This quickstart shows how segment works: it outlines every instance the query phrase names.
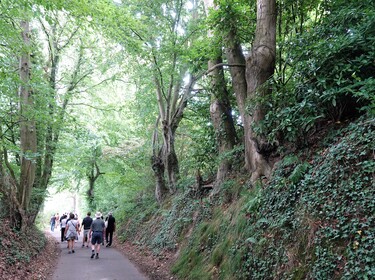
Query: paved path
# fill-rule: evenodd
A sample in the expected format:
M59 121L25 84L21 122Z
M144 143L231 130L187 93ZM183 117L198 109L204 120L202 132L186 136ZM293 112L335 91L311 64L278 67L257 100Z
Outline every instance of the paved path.
M91 259L91 248L81 247L82 243L82 233L75 245L75 254L68 254L67 242L60 243L60 233L57 229L55 232L51 232L52 234L60 244L62 252L55 271L52 277L52 280L147 280L148 278L141 274L133 264L122 254L114 248L106 248L105 246L101 246L101 250L99 255L100 259Z

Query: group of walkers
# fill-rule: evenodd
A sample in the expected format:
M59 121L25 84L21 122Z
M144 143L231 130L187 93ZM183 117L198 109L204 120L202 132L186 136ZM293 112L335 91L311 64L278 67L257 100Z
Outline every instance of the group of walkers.
M112 212L109 212L105 220L100 212L95 213L95 219L91 219L91 215L90 211L80 224L77 214L72 213L68 214L63 214L58 221L61 231L61 242L67 241L68 254L76 253L74 247L82 230L83 231L82 248L88 248L91 242L91 258L95 258L98 259L101 245L104 245L104 238L106 242L106 247L112 246L113 234L116 228L115 218L113 216ZM56 228L56 219L55 219L52 228L52 216L51 219L51 232ZM54 217L56 217L57 213Z

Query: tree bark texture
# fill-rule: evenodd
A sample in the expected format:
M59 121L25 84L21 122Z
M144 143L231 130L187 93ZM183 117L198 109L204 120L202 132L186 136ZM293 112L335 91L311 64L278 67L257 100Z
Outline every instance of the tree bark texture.
M158 133L158 129L160 118L160 114L155 125L155 129L153 135L152 143L153 151L153 155L151 158L151 165L154 173L155 179L155 197L159 204L161 204L165 197L168 193L168 189L166 186L164 176L165 169L163 160L161 156L162 152L162 148L160 148Z
M216 175L216 178L214 186L214 192L218 191L221 184L226 178L232 169L232 164L230 158L225 158L224 154L233 149L236 143L236 134L232 114L232 109L230 104L229 95L227 90L222 66L218 67L209 74L211 78L212 94L210 109L211 120L215 129L216 138L218 149L218 156L222 158L219 163ZM215 65L222 63L222 58L217 58L219 59L209 61L208 66L209 69Z
M232 150L236 143L237 137L232 115L232 108L230 103L229 94L226 85L223 67L222 66L213 68L215 65L219 65L223 63L221 50L217 51L221 55L208 61L208 69L213 69L209 74L211 85L212 99L211 97L210 113L211 119L215 128L216 140L218 148L218 156L223 158L220 162L217 170L215 183L214 184L214 191L217 192L221 184L226 178L232 169L231 160L222 156L227 152ZM213 8L214 6L213 0L205 0L204 2L206 14L209 15L209 9ZM208 33L208 37L210 37L212 32L209 29Z
M26 212L26 216L28 210L31 197L31 193L35 177L36 165L36 161L35 157L37 145L36 140L36 133L35 120L33 120L33 114L34 106L30 86L30 67L31 69L30 54L28 49L30 46L30 31L29 22L23 20L20 25L22 29L22 37L25 49L21 58L20 59L19 72L21 84L19 88L19 93L20 103L19 107L20 111L20 136L21 158L21 167L19 187L17 195L17 201L18 199L20 209L18 209L20 213ZM22 217L20 226L22 231L24 231L28 224L24 219L27 217Z
M155 177L155 197L159 204L161 204L168 192L168 190L166 186L165 187L164 172L164 164L162 159L158 156L153 156L151 159L152 167Z
M268 79L272 77L275 68L276 46L276 0L257 0L257 23L254 42L249 56L246 61L247 98L251 103L257 95L263 96L270 93L270 89L267 85ZM269 177L271 172L271 168L269 164L262 154L262 146L266 141L256 135L251 127L251 123L256 123L262 120L264 116L264 112L259 104L255 104L255 109L250 113L248 127L248 134L246 139L250 152L249 159L249 166L252 173L252 180L254 181L263 175Z
M230 71L237 102L244 128L245 163L245 167L251 174L252 181L256 180L261 176L269 177L272 169L262 154L262 150L258 144L262 142L256 136L252 128L252 124L261 120L263 116L263 112L257 103L254 112L247 112L247 104L253 102L256 93L261 94L268 94L268 90L262 87L267 80L272 76L275 65L276 37L276 5L275 0L257 0L257 24L254 42L249 57L246 59L243 53L239 42L236 35L237 31L233 28L227 33L225 39L227 60L229 64L236 65L246 64L246 69L239 66L230 67Z

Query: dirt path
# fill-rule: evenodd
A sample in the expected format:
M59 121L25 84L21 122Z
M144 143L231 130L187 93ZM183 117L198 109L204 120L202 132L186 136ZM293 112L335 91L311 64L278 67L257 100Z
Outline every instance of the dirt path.
M91 248L81 247L82 243L82 234L79 241L75 245L75 254L68 254L67 243L60 243L60 233L58 230L51 233L59 243L62 251L55 270L51 279L54 280L73 280L77 279L82 280L147 280L148 278L140 273L134 265L122 254L114 248L107 248L104 246L101 247L100 255L100 259L91 259Z

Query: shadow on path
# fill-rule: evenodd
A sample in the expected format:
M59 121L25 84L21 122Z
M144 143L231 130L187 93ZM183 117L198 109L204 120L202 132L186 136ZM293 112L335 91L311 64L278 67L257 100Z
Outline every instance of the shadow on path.
M86 247L82 248L82 233L75 245L75 254L68 254L67 242L60 243L60 232L58 229L49 233L57 240L62 251L55 270L52 277L52 280L147 280L148 278L140 273L134 265L122 254L114 248L106 248L105 246L101 246L99 257L99 259L91 259L91 247L87 248Z

